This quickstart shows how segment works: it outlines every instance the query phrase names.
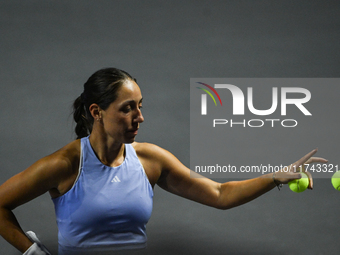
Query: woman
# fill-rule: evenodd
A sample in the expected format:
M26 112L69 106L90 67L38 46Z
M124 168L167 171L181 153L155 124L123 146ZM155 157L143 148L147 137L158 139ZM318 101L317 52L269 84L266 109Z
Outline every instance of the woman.
M54 201L58 227L59 254L71 254L86 251L97 251L144 247L146 242L145 226L151 214L152 206L153 188L156 184L167 191L215 208L228 209L245 203L280 185L287 183L291 180L301 178L300 174L293 170L304 163L327 162L324 158L311 157L317 152L314 150L293 164L289 172L281 171L252 179L221 184L206 178L190 178L190 170L169 152L153 144L134 142L140 125L144 120L141 110L143 98L140 89L135 80L126 72L113 68L106 68L98 71L92 75L84 85L84 92L74 101L74 118L77 124L76 129L77 139L54 153L39 160L27 169L8 180L0 188L0 234L20 251L26 254L49 254L32 232L25 234L12 212L13 209L39 196L48 191ZM311 178L309 188L313 188Z

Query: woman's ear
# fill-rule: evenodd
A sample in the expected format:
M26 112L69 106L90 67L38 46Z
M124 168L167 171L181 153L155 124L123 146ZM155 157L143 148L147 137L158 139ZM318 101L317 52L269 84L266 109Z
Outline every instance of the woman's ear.
M98 122L101 118L101 111L102 111L100 107L96 104L94 103L90 105L89 110L91 114L95 121L96 119Z

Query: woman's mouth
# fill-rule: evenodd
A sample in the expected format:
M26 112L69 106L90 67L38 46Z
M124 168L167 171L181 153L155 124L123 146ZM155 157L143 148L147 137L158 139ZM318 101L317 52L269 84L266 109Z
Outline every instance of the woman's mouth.
M138 131L138 129L132 129L127 131L129 132L127 133L130 133L134 135L137 135Z

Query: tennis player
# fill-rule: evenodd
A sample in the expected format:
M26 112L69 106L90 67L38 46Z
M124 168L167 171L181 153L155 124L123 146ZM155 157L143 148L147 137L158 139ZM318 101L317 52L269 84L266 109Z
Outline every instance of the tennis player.
M12 211L17 207L49 191L54 204L58 228L58 251L60 255L94 253L123 249L137 249L146 247L146 226L151 214L153 202L153 188L157 185L169 192L205 205L221 209L228 209L248 202L273 189L294 179L301 178L301 174L294 171L304 163L327 162L324 158L313 157L317 150L312 151L293 164L289 172L283 170L251 179L222 183L218 183L207 178L192 178L190 169L183 165L173 154L153 144L135 142L135 138L144 119L141 111L143 99L141 91L135 79L124 71L114 68L105 68L94 73L84 85L84 90L74 103L74 117L76 128L77 139L52 154L41 159L0 186L0 235L25 255L50 254L34 233L23 231ZM310 175L310 189L312 189L313 183Z

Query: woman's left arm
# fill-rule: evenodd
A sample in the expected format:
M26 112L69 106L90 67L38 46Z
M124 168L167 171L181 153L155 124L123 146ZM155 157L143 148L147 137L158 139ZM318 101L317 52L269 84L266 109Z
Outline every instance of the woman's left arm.
M301 174L295 170L306 163L323 162L328 162L325 159L312 157L318 150L312 151L294 163L288 169L290 170L283 169L275 174L271 173L252 179L236 181L231 181L224 183L219 183L199 175L186 167L171 153L157 146L149 144L144 144L143 155L146 171L157 175L156 182L163 189L172 193L189 199L206 205L221 209L228 209L248 202L258 197L272 189L279 183L285 184L292 180L301 178Z

